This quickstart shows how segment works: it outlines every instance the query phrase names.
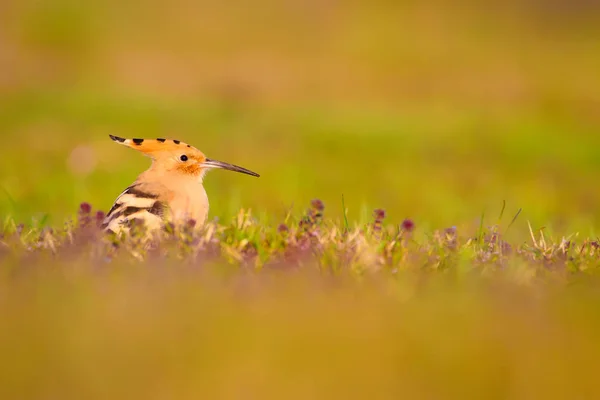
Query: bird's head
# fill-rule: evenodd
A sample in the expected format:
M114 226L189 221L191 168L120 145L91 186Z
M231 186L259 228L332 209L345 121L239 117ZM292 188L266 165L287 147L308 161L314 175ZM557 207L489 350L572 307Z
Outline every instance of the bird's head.
M201 180L208 170L218 168L243 173L254 176L259 177L259 174L244 168L231 164L207 158L201 151L190 145L179 140L157 139L126 139L111 135L110 138L117 143L137 150L154 160L151 168L156 172L161 173L175 174L182 176L192 177Z

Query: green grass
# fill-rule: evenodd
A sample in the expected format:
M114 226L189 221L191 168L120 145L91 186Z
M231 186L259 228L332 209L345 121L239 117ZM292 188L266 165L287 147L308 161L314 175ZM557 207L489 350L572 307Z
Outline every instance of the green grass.
M478 231L443 230L421 239L414 236L413 226L408 220L399 225L387 223L381 210L369 223L349 228L328 218L318 201L302 214L288 216L286 225L268 226L243 210L228 222L208 224L202 227L183 226L162 234L160 241L146 242L133 235L116 242L98 235L94 213L80 212L78 220L60 229L19 229L7 220L1 242L0 317L7 328L0 330L0 395L4 398L198 398L329 398L333 397L422 398L593 398L598 395L595 374L599 355L598 260L600 249L598 241L580 238L554 238L533 230L527 243L507 243L504 234L512 220Z
M248 105L230 112L229 108L205 102L184 103L168 106L162 102L122 100L56 93L11 99L0 119L8 136L2 160L0 211L26 223L32 215L51 214L51 222L60 223L81 201L89 201L106 211L119 193L149 165L148 160L136 153L116 146L107 138L110 132L128 137L174 137L194 144L211 157L239 164L262 173L260 179L254 179L222 171L211 172L206 180L211 206L211 216L230 217L242 206L278 218L294 205L306 203L315 195L320 197L336 215L342 217L341 197L344 193L350 219L364 221L365 211L381 206L396 219L410 217L431 228L476 222L472 219L481 212L498 213L503 201L507 201L509 210L523 209L523 215L537 227L548 226L564 234L579 231L583 234L592 234L600 219L598 210L599 196L593 185L600 158L600 141L589 126L570 120L532 115L495 118L478 111L463 115L458 112L450 116L409 114L353 113L349 111L304 109L284 110ZM84 145L94 160L93 165L80 173L82 160L69 161L70 153Z

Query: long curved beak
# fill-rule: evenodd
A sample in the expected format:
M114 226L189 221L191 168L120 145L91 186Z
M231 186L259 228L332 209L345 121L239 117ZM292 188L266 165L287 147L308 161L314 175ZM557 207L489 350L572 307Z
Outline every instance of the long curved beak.
M207 168L218 168L233 171L250 175L257 177L259 177L259 174L239 166L207 158L201 165L202 167Z

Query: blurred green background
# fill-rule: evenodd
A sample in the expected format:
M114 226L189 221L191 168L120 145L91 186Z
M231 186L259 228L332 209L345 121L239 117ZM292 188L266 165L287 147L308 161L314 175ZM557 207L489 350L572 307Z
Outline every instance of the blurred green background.
M242 207L279 221L290 207L302 210L312 198L322 198L331 217L341 218L343 193L351 220L360 220L382 206L394 222L410 216L422 228L476 223L482 212L497 216L505 199L508 213L523 208L521 223L549 227L564 233L593 234L600 223L600 133L600 6L592 1L510 1L499 4L483 1L397 1L275 0L213 2L174 0L167 4L156 1L118 1L29 0L0 2L0 135L0 214L26 222L36 219L58 224L84 200L106 211L116 197L150 162L131 150L116 146L107 137L108 133L128 137L169 137L190 142L211 157L238 164L261 173L260 179L222 171L211 172L206 179L213 217L228 218Z

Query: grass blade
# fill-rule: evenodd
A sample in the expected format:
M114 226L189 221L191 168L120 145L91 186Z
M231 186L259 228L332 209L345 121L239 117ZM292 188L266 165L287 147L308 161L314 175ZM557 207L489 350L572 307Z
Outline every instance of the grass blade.
M343 212L345 231L346 233L349 232L349 225L347 216L347 212L345 204L344 196L342 193L342 202Z

